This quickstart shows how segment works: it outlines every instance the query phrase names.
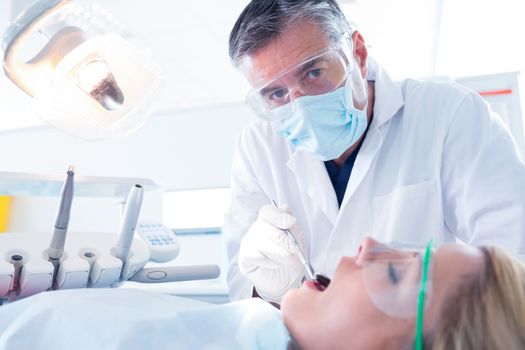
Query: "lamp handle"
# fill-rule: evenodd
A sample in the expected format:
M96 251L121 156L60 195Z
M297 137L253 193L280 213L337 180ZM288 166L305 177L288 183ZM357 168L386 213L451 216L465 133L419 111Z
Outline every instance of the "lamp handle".
M51 15L58 9L66 5L71 0L46 0L48 1L39 2L25 11L8 29L4 41L4 70L9 79L11 80L24 91L33 97L38 89L35 85L48 79L50 73L62 58L74 48L87 40L85 33L79 27L67 27L55 34L38 54L28 61L24 62L19 59L18 53L23 44L28 37L40 28L41 22Z

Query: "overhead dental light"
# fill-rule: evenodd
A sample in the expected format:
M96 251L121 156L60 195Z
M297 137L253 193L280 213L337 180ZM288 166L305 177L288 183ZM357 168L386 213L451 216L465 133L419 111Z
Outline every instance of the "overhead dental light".
M117 34L112 33L104 23L107 19L93 11L93 8L84 8L70 0L40 0L33 3L7 29L3 41L5 74L21 89L34 98L38 115L42 120L71 135L90 140L125 136L139 128L148 117L147 108L152 98L158 90L161 82L160 69L147 55Z

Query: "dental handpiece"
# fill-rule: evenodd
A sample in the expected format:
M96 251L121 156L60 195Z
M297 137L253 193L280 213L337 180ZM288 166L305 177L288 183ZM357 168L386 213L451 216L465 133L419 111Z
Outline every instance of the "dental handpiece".
M128 256L132 244L133 238L141 208L143 196L143 189L141 185L137 184L130 189L125 205L123 216L122 218L120 231L117 243L114 249L115 256L124 262Z
M299 258L301 262L305 268L306 274L309 280L313 281L319 284L325 288L330 284L330 279L322 274L316 274L308 259L306 257L303 251L301 246L298 242L296 238L289 229L284 229L285 233L290 237L291 237L297 249ZM274 207L278 207L277 203L272 199L271 201Z
M64 251L65 240L67 232L74 191L74 166L69 166L67 173L67 178L62 188L59 207L56 216L51 242L48 251L49 260L54 263L61 259Z

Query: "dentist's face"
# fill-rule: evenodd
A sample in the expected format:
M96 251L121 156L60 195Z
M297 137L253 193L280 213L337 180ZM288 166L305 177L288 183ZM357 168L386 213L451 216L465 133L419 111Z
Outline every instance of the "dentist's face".
M253 87L272 79L279 73L284 70L294 66L313 54L329 47L331 43L324 33L313 22L305 21L291 26L281 35L276 39L270 42L267 46L251 55L244 57L241 63L240 69Z
M405 318L389 317L375 306L364 283L362 261L378 243L371 239L365 239L357 256L342 258L328 288L323 293L306 282L301 288L288 292L283 299L281 309L285 323L292 335L303 349L398 349L406 347L415 337L415 317ZM447 291L454 290L461 282L465 275L480 274L483 264L483 256L478 249L454 244L442 246L432 257L432 296L425 312L425 330L432 329L439 315ZM378 270L374 269L374 273L387 273Z
M253 87L269 81L276 77L280 73L295 66L307 58L320 51L333 46L333 42L328 37L318 24L310 21L303 21L288 26L285 31L263 48L250 55L245 56L242 60L239 68ZM356 65L355 74L360 75L363 80L366 76L368 71L366 63L367 57L367 50L363 38L357 31L352 34L352 44L353 50L352 55ZM287 77L283 77L282 84L289 87L296 87L294 80L286 81ZM293 92L295 98L302 96L303 92L299 90Z

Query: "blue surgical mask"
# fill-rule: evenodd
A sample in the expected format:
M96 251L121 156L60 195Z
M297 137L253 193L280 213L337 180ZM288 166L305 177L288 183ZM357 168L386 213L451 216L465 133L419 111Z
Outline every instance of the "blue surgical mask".
M366 108L359 110L353 106L351 85L348 81L345 85L329 93L313 96L303 96L294 100L294 110L291 116L272 122L273 126L281 136L287 139L296 150L312 153L324 161L336 159L359 140L367 128ZM289 115L289 109L293 107L291 102L287 105L276 108L273 112L278 119L280 113Z

